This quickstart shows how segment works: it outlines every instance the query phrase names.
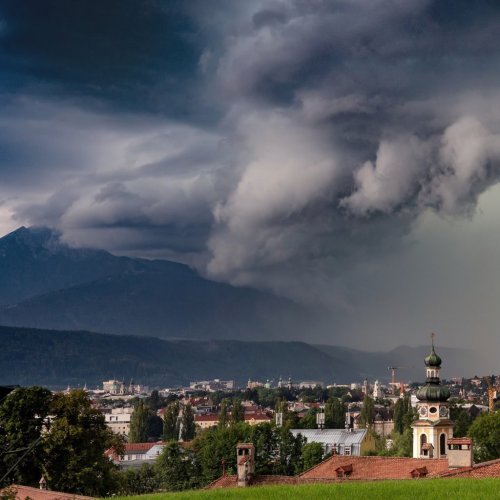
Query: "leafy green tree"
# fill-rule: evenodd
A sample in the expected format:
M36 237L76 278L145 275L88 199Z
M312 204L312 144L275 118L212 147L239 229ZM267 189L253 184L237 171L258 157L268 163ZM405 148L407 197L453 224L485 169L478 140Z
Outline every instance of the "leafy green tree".
M149 433L150 413L149 409L141 399L136 405L131 416L130 427L130 431L128 437L128 441L131 443L142 443L148 441Z
M329 398L335 398L339 399L343 397L344 396L346 396L349 391L350 390L346 387L333 387L328 390L328 394Z
M373 423L375 411L374 406L374 401L370 396L366 395L363 400L362 408L360 414L360 421L362 426L366 427L370 427Z
M300 434L295 438L287 426L283 427L274 429L274 433L276 434L277 454L275 453L273 473L275 474L292 475L302 471L302 447L305 442L305 440Z
M500 411L495 411L497 412L483 414L476 418L469 428L469 436L473 438L474 442L474 455L477 461L481 462L500 458Z
M315 409L310 409L304 417L300 419L299 426L298 428L309 429L313 429L317 428L316 418L317 410Z
M289 429L295 429L300 428L300 420L298 415L297 412L287 410L284 414L283 424Z
M43 429L46 424L52 397L51 391L40 387L33 387L29 388L18 388L8 395L0 406L0 478L4 476L10 468L15 467L6 479L6 484L15 483L31 486L38 486L38 482L42 473L42 467L45 457L43 443L41 438Z
M117 491L121 495L126 496L147 494L159 490L160 485L155 468L149 464L143 464L139 469L129 468L122 472L120 472L118 478L119 486Z
M50 413L53 417L49 433L44 439L45 443L46 459L44 469L44 473L49 489L91 496L105 496L115 491L117 487L117 479L116 466L103 454L107 449L112 448L119 454L123 452L123 442L121 437L115 434L107 427L104 417L97 409L93 408L90 400L84 391L77 390L67 394L56 394L53 398Z
M188 489L192 487L191 476L191 461L184 451L177 442L171 441L165 447L155 463L155 467L158 480L161 487L169 491L178 491Z
M149 409L148 414L148 440L158 441L163 433L163 419L156 414L153 410Z
M164 416L163 429L163 439L167 441L170 440L177 440L179 435L178 419L179 411L179 405L178 400L169 404L166 409Z
M369 450L363 454L368 456L387 455L386 451L386 439L377 433L372 429L368 429L368 433L374 441L375 445L375 450Z
M201 483L207 483L221 476L224 462L227 473L236 473L236 446L238 442L247 442L252 440L252 429L249 425L242 423L238 423L231 426L225 427L216 427L208 429L198 435L193 442L193 449L196 455L196 460L200 469L200 473Z
M452 418L454 424L453 433L454 437L466 437L469 433L469 429L473 421L472 417L468 413L465 409L460 408L455 414Z
M315 442L311 442L304 445L302 449L302 457L303 469L307 470L321 462L323 459L323 446L319 443Z
M146 403L149 408L154 411L155 411L161 408L163 403L162 399L159 394L158 390L154 390L150 393L152 394L147 398Z
M277 437L272 425L268 423L261 424L251 427L250 441L254 444L255 448L256 470L256 474L272 474L277 451Z
M186 404L184 407L182 417L182 424L181 439L184 441L188 441L192 440L195 436L196 430L194 415L192 408L190 404Z
M413 433L411 428L409 428L404 430L402 434L396 433L392 435L393 440L393 444L391 450L384 450L380 453L381 455L390 456L411 457L413 450Z
M231 421L232 423L243 422L244 420L244 410L240 399L235 399L233 402L231 416Z

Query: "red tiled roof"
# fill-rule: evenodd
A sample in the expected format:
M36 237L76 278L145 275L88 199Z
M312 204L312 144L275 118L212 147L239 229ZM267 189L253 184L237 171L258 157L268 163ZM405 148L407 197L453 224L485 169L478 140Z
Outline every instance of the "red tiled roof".
M161 442L156 443L150 442L146 443L125 443L124 448L124 454L145 453L151 449L151 448L157 444L164 444Z
M219 420L219 416L217 415L212 414L208 414L206 415L195 415L195 422L208 421L214 422Z
M235 475L224 475L222 476L206 486L206 489L227 488L234 487L238 486L237 485L237 476Z
M260 475L252 479L251 486L258 486L278 484L297 484L299 479L295 476L273 475Z
M459 476L463 477L482 478L500 478L500 459L496 459L491 461L475 464L471 467L458 468L458 469L447 471L439 475L442 477L452 477Z
M163 445L167 442L157 441L159 442L137 443L124 443L124 451L123 455L138 454L143 454L147 453L150 449L156 445ZM104 454L106 456L115 460L120 459L113 448L107 449Z
M448 440L448 444L453 445L472 445L472 439L467 437L464 437L460 438L451 438Z
M37 488L19 485L13 485L9 488L16 491L16 499L22 499L29 498L32 500L92 500L92 497L81 496L70 493L66 493L54 491L46 490L41 490Z
M254 412L256 413L245 413L244 416L245 421L252 420L264 420L268 421L272 420L272 417L263 412L257 413L259 412Z
M344 456L335 455L300 475L300 479L321 479L330 480L337 477L337 469L350 465L352 465L352 471L349 477L351 479L373 480L380 479L412 479L411 471L426 466L428 471L428 476L434 476L448 470L448 459L426 459L401 457L353 456L348 457Z
M278 484L297 484L299 481L296 476L270 475L258 475L251 480L250 485L253 486L258 486ZM206 489L228 488L237 487L237 475L225 475L227 476L222 476L208 485Z

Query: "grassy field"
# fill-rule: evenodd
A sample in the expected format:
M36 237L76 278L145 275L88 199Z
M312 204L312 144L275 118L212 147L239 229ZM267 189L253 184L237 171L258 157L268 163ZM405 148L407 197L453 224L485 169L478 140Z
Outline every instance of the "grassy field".
M258 487L241 489L227 489L192 491L177 493L152 494L133 497L122 497L128 500L136 499L141 500L208 500L235 499L296 500L313 499L358 500L387 499L440 500L444 499L463 500L500 500L500 479L435 479L433 480L417 480L366 482L355 482L339 484L327 484L284 486Z

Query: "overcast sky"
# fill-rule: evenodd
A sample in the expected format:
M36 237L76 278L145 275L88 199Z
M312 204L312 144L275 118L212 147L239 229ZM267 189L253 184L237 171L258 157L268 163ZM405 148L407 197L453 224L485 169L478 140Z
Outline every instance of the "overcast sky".
M45 225L59 229L69 244L104 248L119 254L168 258L188 263L212 279L273 290L292 299L326 307L333 314L322 338L309 339L373 349L425 343L434 329L440 344L480 348L485 354L485 366L492 370L500 354L500 97L500 7L497 1L443 0L302 0L270 1L222 0L176 1L0 0L0 230L4 233L21 225Z

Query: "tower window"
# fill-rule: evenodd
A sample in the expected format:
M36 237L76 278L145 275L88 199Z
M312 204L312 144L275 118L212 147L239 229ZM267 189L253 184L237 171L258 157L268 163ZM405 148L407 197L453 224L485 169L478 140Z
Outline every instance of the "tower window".
M443 432L440 436L440 455L445 455L446 453L446 436Z
M427 438L426 434L422 434L420 437L420 442L421 454L426 455L427 455L427 451L428 450L424 449L424 446L427 442Z

